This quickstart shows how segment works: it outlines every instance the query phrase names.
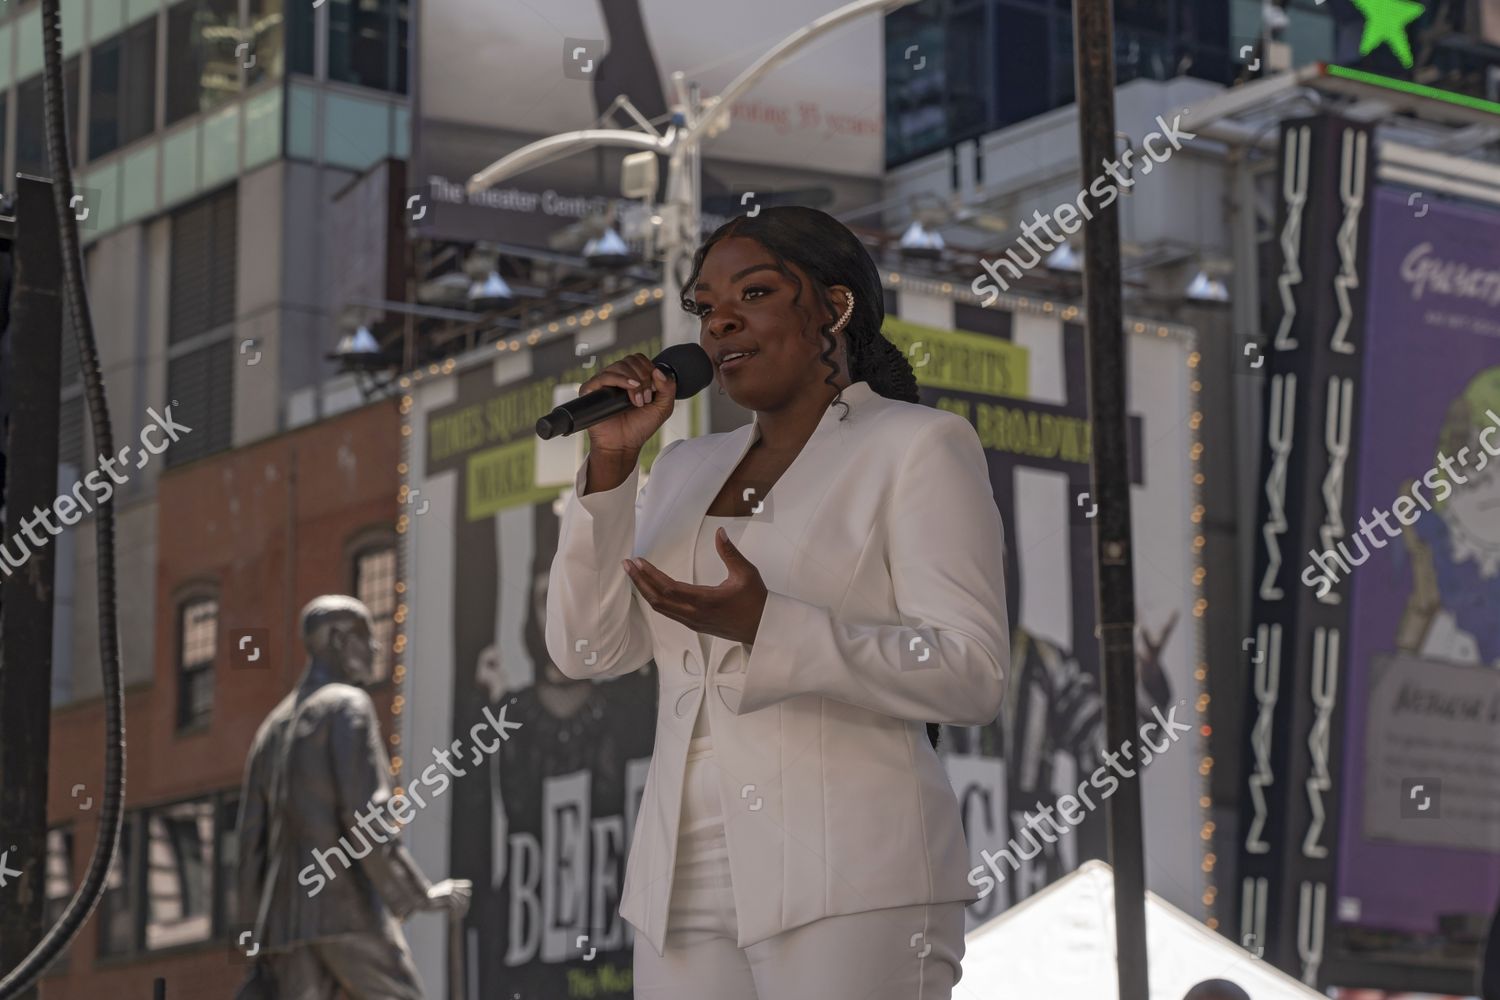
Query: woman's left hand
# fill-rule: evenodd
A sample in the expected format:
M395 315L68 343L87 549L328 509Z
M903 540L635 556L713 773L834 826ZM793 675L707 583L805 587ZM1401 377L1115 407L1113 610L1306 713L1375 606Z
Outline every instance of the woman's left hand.
M676 581L643 558L626 559L623 566L640 593L656 611L685 625L697 632L716 636L748 644L753 643L768 594L756 567L731 543L721 527L715 534L716 547L728 571L728 577L718 586L700 586Z

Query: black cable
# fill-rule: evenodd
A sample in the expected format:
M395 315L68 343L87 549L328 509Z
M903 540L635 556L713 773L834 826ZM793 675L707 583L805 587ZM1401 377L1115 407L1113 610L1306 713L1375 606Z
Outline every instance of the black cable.
M106 728L105 757L105 785L99 831L85 876L60 918L28 956L0 982L0 1000L9 1000L30 989L73 939L100 901L108 872L117 850L123 821L125 758L123 689L118 649L114 555L114 496L98 505L96 524L99 639ZM112 431L84 283L76 219L71 204L74 194L66 131L60 33L60 0L42 0L44 55L46 145L51 172L55 214L59 230L66 306L76 337L92 430L99 454L114 455Z

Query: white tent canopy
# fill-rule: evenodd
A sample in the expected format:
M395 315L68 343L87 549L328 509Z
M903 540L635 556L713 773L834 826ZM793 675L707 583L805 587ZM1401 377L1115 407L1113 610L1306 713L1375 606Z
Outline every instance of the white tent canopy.
M1118 1000L1115 950L1112 870L1102 861L1091 861L967 935L962 978L953 991L954 1000ZM1205 927L1150 892L1145 903L1150 991L1150 1000L1181 1000L1191 987L1206 979L1225 979L1238 984L1254 1000L1326 1000L1325 995L1306 986Z

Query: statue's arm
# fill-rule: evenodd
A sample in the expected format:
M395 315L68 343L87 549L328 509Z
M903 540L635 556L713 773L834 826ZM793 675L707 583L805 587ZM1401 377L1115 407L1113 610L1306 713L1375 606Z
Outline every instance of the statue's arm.
M238 867L238 918L243 930L255 927L265 878L268 849L268 790L263 745L258 739L252 747L246 767L241 793L237 827L239 844Z
M398 839L399 826L390 814L391 791L389 761L381 742L379 724L372 700L362 691L348 700L337 717L339 729L332 743L340 800L340 820L346 829L365 828L375 848L360 862L389 909L401 920L416 911L431 908L428 893L431 885Z
M434 907L429 895L431 884L405 847L397 840L393 839L388 846L371 853L372 859L384 849L386 853L382 862L389 867L391 881L402 883L403 888L398 892L400 904L387 901L399 919L406 919L411 913Z

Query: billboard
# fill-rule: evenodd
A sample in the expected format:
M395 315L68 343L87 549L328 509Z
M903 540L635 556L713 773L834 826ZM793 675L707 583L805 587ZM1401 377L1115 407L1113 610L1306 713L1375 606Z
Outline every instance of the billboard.
M1491 638L1498 617L1487 581L1500 567L1500 524L1490 480L1500 419L1500 330L1499 213L1378 184L1373 126L1330 115L1282 122L1276 275L1267 288L1266 415L1246 683L1238 935L1244 945L1314 987L1344 982L1460 991L1472 980L1481 941L1500 890L1500 770L1500 676Z
M1350 580L1345 768L1340 789L1346 818L1339 840L1338 895L1342 923L1426 938L1424 949L1475 945L1500 897L1500 459L1500 210L1429 198L1418 192L1384 186L1375 192L1363 376L1365 395L1356 426L1361 462L1353 485L1355 509L1391 529L1351 538L1339 553Z
M545 246L551 235L618 198L619 148L580 154L497 185L470 200L461 186L474 171L543 136L591 127L636 128L624 112L603 118L622 95L661 132L676 96L670 74L680 70L710 98L788 35L843 4L837 0L776 0L716 9L711 24L692 0L553 0L545 5L446 0L419 6L419 57L412 184L430 210L415 224L418 232L445 238L494 240ZM884 67L882 16L876 13L848 23L786 61L730 109L730 128L703 146L702 178L708 229L744 211L737 200L754 191L760 204L774 204L778 196L796 194L798 202L822 208L876 202L883 168Z
M629 996L633 931L618 916L625 861L653 747L656 689L654 665L607 683L571 680L550 661L544 641L548 576L560 533L561 486L577 468L579 435L538 447L534 421L593 372L637 350L650 356L662 349L653 311L600 322L585 335L599 353L579 359L572 338L463 368L446 378L413 386L409 483L419 499L406 533L411 577L438 581L411 593L413 620L407 630L430 681L452 693L412 734L418 745L445 743L442 733L468 731L492 711L521 727L451 793L452 822L430 834L452 877L470 879L476 888L460 946L466 990L452 996ZM422 973L432 987L454 974L445 963ZM646 471L659 451L659 435L642 455Z
M1374 158L1371 125L1328 115L1281 122L1281 201L1278 207L1276 279L1266 281L1267 329L1276 331L1256 364L1264 374L1266 427L1260 465L1251 618L1244 672L1245 750L1240 778L1245 800L1240 812L1237 938L1246 948L1316 989L1329 983L1337 838L1341 821L1342 733L1346 716L1348 635L1346 578L1316 588L1303 572L1304 554L1315 547L1331 546L1354 534L1358 511L1350 484L1359 475L1362 453L1352 440L1352 415L1366 397L1360 378L1366 309L1358 289L1367 251Z
M983 309L972 295L946 293L940 283L903 277L888 298L885 334L913 359L923 403L961 414L975 426L988 459L992 486L1006 528L1012 659L1004 708L994 724L979 728L945 727L945 762L962 808L971 858L995 884L969 910L970 929L1044 888L1086 860L1106 858L1104 806L1111 779L1141 772L1148 886L1185 913L1207 918L1204 826L1207 785L1199 708L1202 627L1197 496L1193 480L1198 462L1195 335L1186 328L1132 321L1127 342L1127 396L1137 620L1138 715L1144 725L1159 711L1191 731L1154 754L1138 745L1129 750L1150 763L1141 769L1105 743L1092 546L1091 449L1083 318L1074 307L1014 300ZM1063 833L1036 819L1055 811L1066 820ZM1002 854L998 865L985 865L983 851Z
M550 661L543 641L548 570L557 546L559 509L581 456L569 439L562 453L537 443L531 426L560 392L626 353L658 351L659 302L646 299L583 331L524 351L502 350L411 385L406 417L409 520L405 550L410 616L405 627L413 671L403 739L408 746L441 745L496 710L522 725L481 770L453 784L450 820L410 831L419 862L476 883L456 962L440 939L413 926L413 950L433 990L456 974L464 980L461 996L629 996L634 932L617 914L624 869L653 746L656 691L655 666L609 681L571 682ZM1017 866L993 873L991 890L969 910L974 927L1105 851L1103 799L1098 793L1081 821L1060 835L1027 820L1105 772L1088 494L1090 447L1081 321L1073 308L1039 303L1026 310L989 309L904 279L890 290L886 335L914 359L923 403L963 414L978 430L1006 527L1014 661L1005 707L991 727L944 727L941 751L962 810L973 864L985 872L981 852L1016 845ZM1185 912L1204 915L1203 754L1199 715L1201 619L1193 481L1197 458L1194 354L1191 331L1141 323L1130 340L1130 400L1136 540L1142 719L1158 711L1191 732L1166 740L1143 773L1149 885ZM593 357L576 358L574 340L587 340Z

